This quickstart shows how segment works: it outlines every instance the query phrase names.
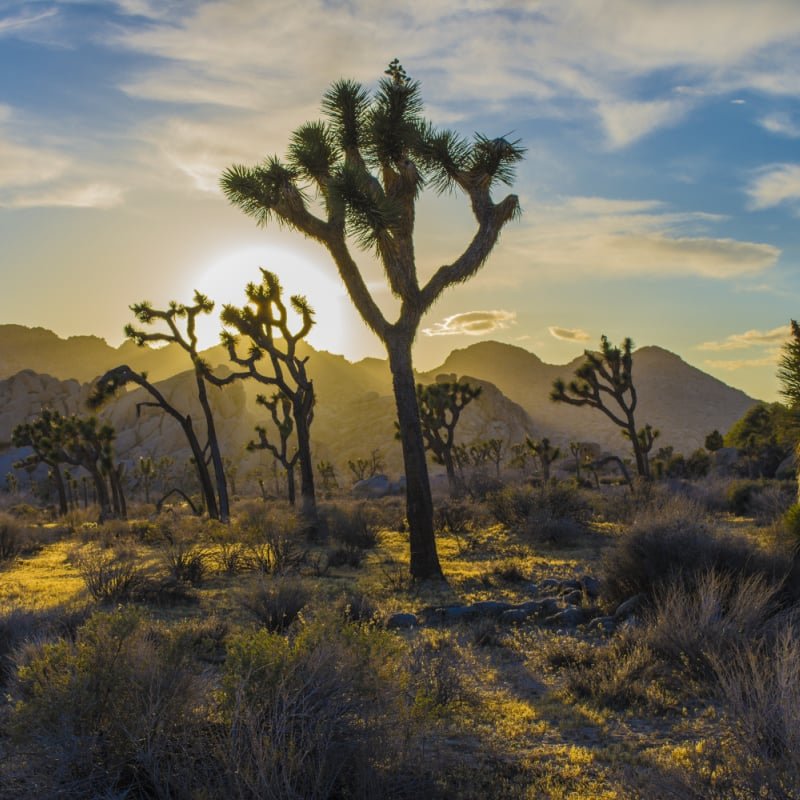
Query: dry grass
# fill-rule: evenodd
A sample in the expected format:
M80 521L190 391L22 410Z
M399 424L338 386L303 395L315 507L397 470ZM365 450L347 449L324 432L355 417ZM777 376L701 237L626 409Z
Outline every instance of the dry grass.
M408 535L400 529L395 505L376 506L374 519L384 517L370 548L351 542L362 554L360 566L320 567L331 549L364 530L353 503L342 513L350 532L325 544L307 542L291 514L248 503L229 532L188 517L114 529L79 528L70 541L57 541L7 564L0 592L0 649L22 666L34 664L56 702L32 701L33 673L21 672L11 694L28 704L27 716L17 716L18 744L0 735L0 782L22 797L34 779L49 781L40 796L99 796L196 797L199 780L214 797L325 797L334 792L353 797L511 798L648 798L755 797L764 785L769 797L792 797L800 713L792 676L798 669L798 647L776 568L740 569L729 565L777 564L761 543L735 544L719 533L720 521L684 499L672 502L658 490L630 525L603 522L598 502L589 533L572 543L538 539L525 524L509 526L487 522L485 508L469 505L469 520L458 510L439 526L439 552L449 584L411 584L407 578ZM513 628L485 618L449 626L386 633L379 624L390 613L491 599L528 600L531 581L600 573L599 555L618 541L637 555L620 571L650 580L652 607L638 623L609 636L579 628L563 631L540 627L535 619ZM167 578L164 552L205 553L202 580L192 591L195 605L147 606L78 632L81 620L62 622L89 597L77 566L93 552L110 561L122 549L151 582ZM692 553L717 553L687 582L684 569L666 570L670 580L654 580L645 568L659 534L666 537L663 566L682 554L681 530L691 533ZM107 711L80 699L94 665L107 664L105 687L128 685ZM239 546L252 555L254 543L266 548L263 567L225 557ZM618 531L648 530L647 547L638 552ZM53 727L47 749L38 738L56 711L68 724ZM123 655L115 666L106 660L114 641ZM154 725L160 709L171 709L167 727ZM46 671L44 659L59 657L59 670ZM69 675L69 687L50 682ZM241 602L261 608L255 617Z

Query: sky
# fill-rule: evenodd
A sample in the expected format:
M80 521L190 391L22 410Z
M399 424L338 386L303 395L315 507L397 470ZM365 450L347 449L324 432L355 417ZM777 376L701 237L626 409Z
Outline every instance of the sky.
M395 56L422 88L426 116L437 126L519 140L527 150L511 191L519 195L522 215L506 227L490 259L473 280L446 293L423 321L414 352L417 368L432 369L452 350L489 338L527 348L549 363L565 363L598 343L600 336L670 349L690 363L760 399L778 398L775 364L791 318L800 317L800 3L796 0L533 0L527 2L330 0L108 0L0 1L0 322L48 327L62 336L93 334L119 345L132 302L188 302L197 288L219 303L244 303L244 286L266 268L278 273L287 292L305 294L318 315L310 343L353 360L384 353L351 307L325 249L286 229L258 227L220 194L218 177L227 166L284 154L293 129L320 116L320 100L331 82L348 76L372 89ZM417 210L417 262L422 279L458 256L475 228L463 196L425 193ZM395 308L377 265L363 257L366 279L383 309ZM201 334L212 345L220 325L211 318Z

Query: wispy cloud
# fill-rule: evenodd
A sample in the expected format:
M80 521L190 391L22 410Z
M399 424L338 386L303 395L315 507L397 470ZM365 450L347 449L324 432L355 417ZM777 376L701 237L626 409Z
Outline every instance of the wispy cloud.
M476 311L464 312L447 317L441 322L434 323L431 327L423 329L423 333L428 336L455 335L466 335L477 336L489 334L508 327L516 322L516 312L501 310L487 310L485 311Z
M759 124L766 130L774 134L791 138L800 138L800 123L796 122L790 115L782 112L775 113L766 115L759 120Z
M715 351L737 350L761 346L773 347L782 343L790 336L790 329L788 325L783 325L770 330L764 331L753 329L740 333L732 334L720 341L707 341L696 346L698 350Z
M109 209L119 206L123 202L124 194L122 188L109 184L93 183L91 184L59 186L21 194L14 195L6 202L0 201L0 205L13 208L58 207Z
M53 8L36 13L23 13L11 16L0 17L0 36L7 34L13 34L23 29L31 26L46 19L51 18L58 14L58 10Z
M751 368L769 366L774 366L777 362L779 351L775 351L763 357L745 359L717 360L705 360L705 364L710 368L729 371L734 371Z
M754 88L776 94L795 94L796 86L785 77L800 73L800 20L794 0L763 0L758 4L713 0L664 4L655 0L607 0L600 15L591 3L565 3L560 0L507 4L503 11L487 0L473 0L453 13L452 4L443 0L414 0L401 6L378 5L372 0L335 4L314 0L302 4L281 0L262 5L218 0L181 6L159 25L154 4L145 0L117 0L123 12L151 16L153 24L114 33L113 44L158 58L161 65L124 82L124 90L137 96L174 103L245 107L250 97L268 98L275 114L315 99L330 80L332 63L337 73L370 81L389 53L395 53L398 29L405 31L403 60L415 73L437 76L436 85L426 86L426 99L445 114L457 119L463 111L458 102L499 110L526 104L538 113L594 120L611 148L623 148L656 130L674 125L706 99ZM652 76L673 75L659 90L643 97L643 84ZM781 67L767 72L764 55L780 53ZM297 41L303 41L304 59L296 59ZM309 20L324 16L326 25L309 25ZM480 64L480 69L465 69L464 64Z
M747 190L751 200L751 207L755 209L763 209L785 204L793 205L800 201L800 164L783 163L769 166L764 168L751 183Z
M63 174L69 165L69 160L61 154L44 148L40 149L22 145L7 139L0 138L0 190L15 187L36 185L53 179Z
M533 220L508 231L503 246L521 266L558 278L589 274L616 277L638 276L669 277L694 275L709 278L726 279L757 275L775 264L782 251L770 244L709 236L709 229L722 218L702 212L673 212L655 201L619 201L602 198L570 198L557 205L533 204L526 218Z
M590 335L582 329L575 329L556 326L550 326L548 329L549 333L556 339L568 341L586 341L590 339Z

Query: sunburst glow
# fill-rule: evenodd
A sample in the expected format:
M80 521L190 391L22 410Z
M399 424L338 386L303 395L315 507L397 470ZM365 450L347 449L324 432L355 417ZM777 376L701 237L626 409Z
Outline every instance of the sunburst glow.
M203 348L218 344L221 327L218 315L224 305L242 306L246 301L245 289L248 283L259 283L261 279L260 267L278 274L284 292L284 300L289 308L291 327L299 326L299 319L289 307L289 298L294 295L304 295L315 313L315 325L308 337L309 343L318 349L343 352L349 332L352 313L347 296L333 268L320 267L302 253L270 245L239 250L216 260L206 268L192 286L216 302L215 312L206 319L198 320L198 337Z

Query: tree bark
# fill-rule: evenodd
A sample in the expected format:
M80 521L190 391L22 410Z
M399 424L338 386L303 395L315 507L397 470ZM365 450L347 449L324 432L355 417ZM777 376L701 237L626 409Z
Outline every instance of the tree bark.
M386 343L396 402L406 481L407 515L410 532L410 571L413 579L444 579L437 553L433 524L433 506L411 357L411 345L413 337L404 332L398 333L393 332L386 337Z
M188 414L185 418L179 418L180 422L191 448L202 492L206 505L207 512L212 519L220 519L220 516L215 493L208 468L205 462L205 456L193 428L191 418Z
M292 398L293 412L297 441L300 476L301 514L311 525L316 525L317 515L314 479L310 440L309 417L309 397L313 403L313 389L310 393L299 388ZM291 480L293 484L294 477L292 473Z
M66 490L62 474L58 464L53 464L52 467L54 480L56 487L59 500L59 515L64 517L68 512L68 506Z

